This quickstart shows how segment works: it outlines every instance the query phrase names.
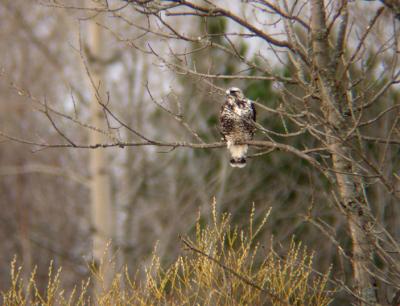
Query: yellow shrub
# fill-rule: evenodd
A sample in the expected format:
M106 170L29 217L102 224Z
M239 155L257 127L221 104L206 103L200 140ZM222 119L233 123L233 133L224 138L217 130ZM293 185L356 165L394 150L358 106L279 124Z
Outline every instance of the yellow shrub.
M181 238L184 248L182 255L170 266L163 268L158 257L154 253L150 265L146 269L146 276L144 280L132 279L126 267L122 273L116 273L110 287L96 294L90 294L90 279L83 281L67 298L60 285L61 269L54 273L52 263L49 269L48 283L45 292L39 292L35 280L35 270L30 279L25 285L20 278L21 268L17 268L15 259L11 265L11 286L7 291L2 293L4 305L161 305L328 305L331 300L332 291L327 291L328 274L313 274L312 263L312 256L306 249L292 241L288 253L282 259L273 249L263 250L255 238L267 221L268 213L256 228L253 223L254 217L254 206L251 213L248 230L241 230L231 226L229 214L218 215L213 204L212 217L212 224L202 227L198 221L196 225L196 233L193 239ZM100 268L92 271L92 279L101 280Z

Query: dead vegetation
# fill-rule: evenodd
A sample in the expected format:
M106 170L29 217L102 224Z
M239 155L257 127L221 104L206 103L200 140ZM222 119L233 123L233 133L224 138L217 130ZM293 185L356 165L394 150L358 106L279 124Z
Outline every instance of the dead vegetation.
M212 222L202 227L200 215L192 237L181 237L183 248L181 255L171 264L166 266L162 264L163 259L158 257L155 250L150 264L144 268L144 278L139 277L140 271L132 276L129 270L129 266L125 266L115 273L114 278L109 288L103 287L94 297L89 290L94 279L98 283L104 281L102 273L104 266L116 263L104 259L96 270L91 264L91 278L83 279L69 294L62 288L62 270L50 263L47 286L39 285L33 271L29 280L24 281L21 276L22 268L18 266L16 258L11 264L11 284L8 290L2 293L3 305L213 305L329 305L333 291L328 290L329 272L322 274L313 271L313 254L300 244L293 240L288 251L280 254L271 247L264 247L263 241L257 241L257 235L267 221L269 213L256 225L254 221L254 206L251 211L248 226L243 229L233 226L229 214L217 214L214 202L212 209ZM268 244L272 245L272 237Z

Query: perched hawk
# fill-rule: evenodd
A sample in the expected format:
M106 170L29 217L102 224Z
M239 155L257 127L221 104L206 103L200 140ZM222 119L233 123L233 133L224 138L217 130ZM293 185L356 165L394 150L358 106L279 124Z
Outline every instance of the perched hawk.
M226 90L227 98L220 111L220 131L224 140L227 142L227 147L231 154L230 165L234 167L244 168L246 164L246 158L248 147L246 144L236 144L238 143L245 142L253 139L255 128L256 113L253 102L245 97L240 89L235 87L232 87Z

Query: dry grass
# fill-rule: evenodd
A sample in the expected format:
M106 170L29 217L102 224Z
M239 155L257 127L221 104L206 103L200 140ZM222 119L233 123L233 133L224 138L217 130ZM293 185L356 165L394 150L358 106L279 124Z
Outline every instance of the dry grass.
M332 291L327 290L328 275L314 274L312 268L312 255L299 244L292 242L290 249L283 259L272 249L263 250L255 239L267 220L268 213L259 225L254 226L254 207L251 213L249 226L245 231L231 226L229 214L218 215L213 204L212 224L202 227L199 220L196 226L196 234L193 240L182 238L185 251L174 263L164 269L160 263L160 258L154 255L143 280L130 276L127 268L114 276L111 286L104 288L96 295L91 294L91 284L94 280L98 283L103 281L102 268L92 272L92 278L81 282L67 297L61 285L61 269L54 271L52 264L50 265L46 289L41 292L37 288L34 270L29 281L23 282L21 278L21 268L17 267L15 259L11 265L11 286L7 291L2 293L3 305L166 305L329 305Z

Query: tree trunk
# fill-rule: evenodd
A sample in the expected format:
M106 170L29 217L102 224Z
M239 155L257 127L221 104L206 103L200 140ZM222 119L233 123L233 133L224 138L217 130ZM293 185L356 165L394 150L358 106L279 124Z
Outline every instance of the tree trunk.
M23 264L23 281L27 285L31 276L32 262L32 249L29 235L30 231L29 218L29 210L32 208L27 205L25 198L26 196L24 192L26 186L25 177L23 174L16 176L16 200L18 229L19 239L21 251L21 255ZM19 166L23 167L24 162L22 160L18 162ZM30 289L27 293L28 297L32 294ZM22 116L18 118L23 118Z
M368 208L361 192L361 187L356 177L351 174L356 172L356 166L352 157L350 148L343 141L351 127L351 120L345 118L343 111L347 106L346 94L343 88L347 88L347 84L340 84L336 77L334 62L329 54L329 45L324 6L324 0L312 0L311 5L312 23L311 21L313 48L313 64L316 70L317 84L322 100L321 106L328 126L326 131L327 139L332 157L332 165L336 175L337 190L346 215L352 244L352 265L354 278L359 296L362 298L361 305L372 305L377 303L374 283L374 279L368 271L372 271L372 246L369 240L368 228L369 218Z
M112 278L112 269L107 266L107 262L102 262L103 259L110 259L110 249L107 245L113 237L114 229L114 212L111 201L111 190L109 164L109 158L105 149L95 149L90 151L90 159L91 181L90 186L92 227L93 231L93 258L96 266L102 263L100 274L104 277L101 285L98 279L95 285L95 292L99 292L103 284L107 289ZM103 50L104 40L101 27L96 24L101 22L101 13L97 17L89 21L88 36L88 48L91 59L90 63L91 79L90 86L92 91L91 106L91 125L104 131L108 130L106 119L102 108L100 102L105 103L105 93L103 72L104 68L96 59L103 56ZM90 142L93 144L102 143L106 143L108 139L107 135L91 129L90 134Z

